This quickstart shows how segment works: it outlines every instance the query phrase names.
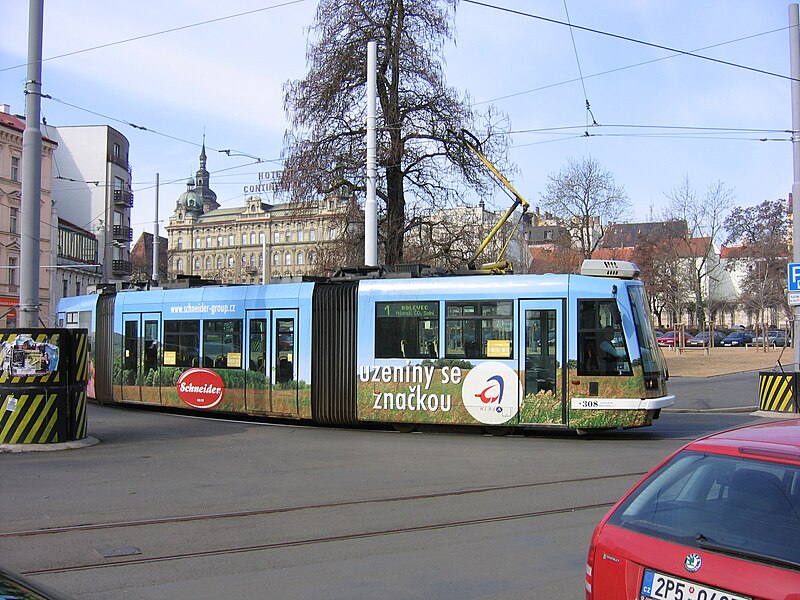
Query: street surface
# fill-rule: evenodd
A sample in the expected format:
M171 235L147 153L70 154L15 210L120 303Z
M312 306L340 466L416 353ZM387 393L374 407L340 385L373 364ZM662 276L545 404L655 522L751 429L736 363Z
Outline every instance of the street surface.
M88 433L102 443L71 451L0 454L4 515L0 527L0 564L80 599L146 599L261 598L282 599L425 598L450 599L582 598L587 545L595 524L612 504L649 468L683 443L706 433L761 420L745 408L757 406L757 372L701 379L674 379L669 382L679 401L650 428L599 433L583 438L571 432L541 431L522 436L492 437L477 434L336 429L201 419L143 410L90 405Z

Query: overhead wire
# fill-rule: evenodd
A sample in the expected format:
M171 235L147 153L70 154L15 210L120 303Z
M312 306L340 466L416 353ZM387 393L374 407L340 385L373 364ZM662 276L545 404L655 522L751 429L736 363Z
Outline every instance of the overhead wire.
M630 37L582 26L572 24L558 20L482 2L478 0L462 0L466 3L543 21L609 37L671 52L736 68L791 81L796 80L789 76L752 67L683 50Z
M91 47L43 58L41 62L49 61L119 45L188 29L262 12L300 3L308 1L306 0L288 0L288 1L275 5L260 8L206 20L194 23L158 31ZM0 72L11 70L28 66L29 63L24 63L8 67L0 68Z
M670 55L607 70L584 76L584 79L589 79L643 66L674 58L681 56L681 53L674 53ZM568 84L578 81L578 79L571 79L526 90L474 103L475 106L495 102ZM732 44L784 31L788 28L785 27L738 38L724 42L719 43L695 49L690 52L699 52Z
M574 34L573 28L570 25L569 30L576 61L584 96L586 113L586 136L589 136L588 129L590 125L589 120L590 116L592 121L591 125L598 125L592 112L585 84ZM563 0L565 13L567 18L567 22L570 23L569 11L567 4L567 0Z

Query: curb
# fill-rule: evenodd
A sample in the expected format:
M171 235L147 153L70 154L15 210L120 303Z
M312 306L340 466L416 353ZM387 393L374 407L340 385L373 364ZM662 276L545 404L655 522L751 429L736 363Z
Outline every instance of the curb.
M44 452L81 449L99 444L100 440L88 436L83 439L61 443L41 444L0 444L0 453L17 453Z
M662 413L752 413L759 408L756 406L741 406L737 407L715 408L702 409L678 408L666 408L662 409ZM769 416L765 414L756 416Z

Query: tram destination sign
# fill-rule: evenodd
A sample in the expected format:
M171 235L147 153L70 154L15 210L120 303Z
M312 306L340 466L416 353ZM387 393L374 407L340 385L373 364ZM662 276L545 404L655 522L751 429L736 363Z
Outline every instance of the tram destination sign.
M394 318L405 317L438 317L438 302L393 302L389 303L378 303L377 317L390 317Z

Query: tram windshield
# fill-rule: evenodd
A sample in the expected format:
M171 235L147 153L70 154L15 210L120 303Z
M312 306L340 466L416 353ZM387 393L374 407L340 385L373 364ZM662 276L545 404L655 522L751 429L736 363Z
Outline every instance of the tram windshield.
M628 290L629 297L631 302L637 338L640 349L643 371L646 376L657 376L666 372L662 354L657 344L643 287L639 285L629 285Z

